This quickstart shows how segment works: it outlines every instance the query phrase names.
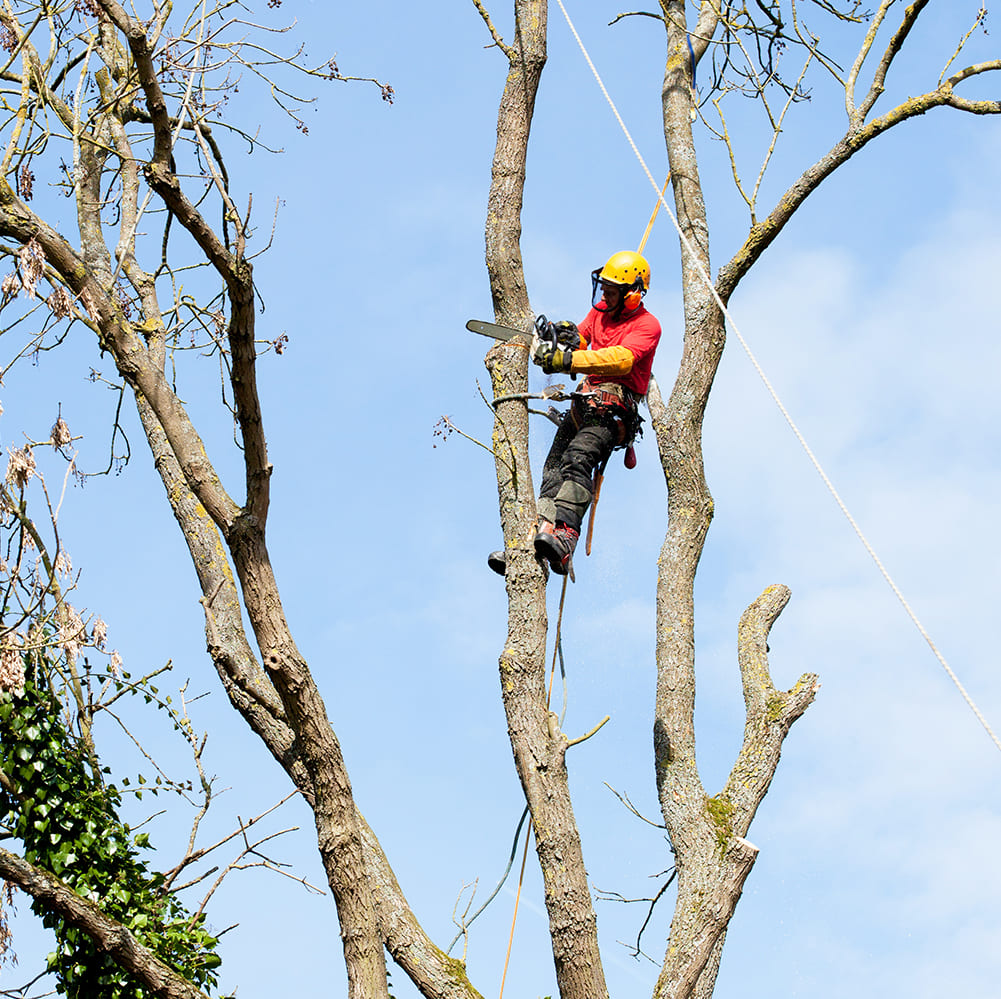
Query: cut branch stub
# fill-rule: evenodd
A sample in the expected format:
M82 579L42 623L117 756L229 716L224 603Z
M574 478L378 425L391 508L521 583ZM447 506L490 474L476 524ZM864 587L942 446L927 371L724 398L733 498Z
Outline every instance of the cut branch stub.
M811 673L804 674L789 692L776 691L769 670L768 656L769 650L768 639L772 627L791 597L791 591L783 585L777 584L768 587L745 611L738 626L738 660L741 672L748 723L783 723L786 730L805 711L819 687L817 676Z

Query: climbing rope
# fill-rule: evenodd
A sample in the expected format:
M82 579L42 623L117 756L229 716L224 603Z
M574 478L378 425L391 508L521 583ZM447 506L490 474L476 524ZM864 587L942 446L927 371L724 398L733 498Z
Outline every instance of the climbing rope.
M666 188L661 193L659 186L631 135L590 56L562 0L556 1L584 57L638 161L657 195L660 203L670 218L703 281L729 324L760 378L802 447L871 558L934 655L994 744L1001 752L1001 742L986 719L917 616L860 528L778 395L741 332L683 231L665 198ZM694 58L689 40L689 50Z
M446 955L450 954L452 949L476 918L486 909L501 890L512 868L515 859L523 825L529 814L529 809L526 805L517 824L511 848L509 859L504 871L490 895L468 920L464 919L459 930L452 939L446 951Z
M670 170L657 200L649 221L640 242L637 251L640 255L644 253L645 246L652 230L668 187L671 179L672 174Z

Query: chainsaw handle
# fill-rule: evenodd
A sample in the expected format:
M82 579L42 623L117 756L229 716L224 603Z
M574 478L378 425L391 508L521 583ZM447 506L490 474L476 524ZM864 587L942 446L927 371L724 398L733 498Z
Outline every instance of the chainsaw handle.
M536 334L541 341L549 343L554 350L557 349L558 344L557 339L557 333L554 324L550 322L544 314L540 314L535 321L535 328Z

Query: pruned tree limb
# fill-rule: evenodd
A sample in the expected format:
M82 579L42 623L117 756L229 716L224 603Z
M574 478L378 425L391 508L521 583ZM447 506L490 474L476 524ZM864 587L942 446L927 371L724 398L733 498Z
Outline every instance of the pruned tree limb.
M746 834L759 804L766 794L778 764L783 741L789 729L813 701L820 685L816 674L804 673L789 691L776 691L770 674L768 660L768 636L774 623L790 599L790 592L786 586L775 585L767 588L743 613L738 629L738 658L745 700L746 718L743 745L722 794L734 805L733 828L735 836Z
M684 3L662 1L668 27L668 53L663 94L665 133L674 183L677 219L687 242L682 243L682 286L685 315L685 337L679 370L669 401L664 402L655 384L647 394L668 490L668 530L659 560L657 600L657 652L658 678L654 735L655 770L661 807L678 868L678 891L667 950L654 994L657 999L689 999L695 992L705 997L712 993L722 938L758 851L745 839L747 810L731 798L729 787L713 798L707 795L696 765L694 719L695 690L694 585L696 572L715 506L705 478L701 433L704 412L725 341L722 313L702 275L709 273L708 229L691 126L693 108ZM750 673L744 682L753 687Z

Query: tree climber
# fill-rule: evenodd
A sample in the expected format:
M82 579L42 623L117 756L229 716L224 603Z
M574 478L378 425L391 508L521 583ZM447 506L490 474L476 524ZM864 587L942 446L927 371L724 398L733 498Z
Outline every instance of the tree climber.
M662 332L658 320L641 304L650 284L650 264L637 252L620 251L592 273L592 307L578 329L571 321L556 324L557 337L550 341L536 339L531 359L548 374L562 372L587 375L557 431L545 463L538 505L539 522L534 542L537 557L560 575L568 574L584 516L592 499L595 469L603 469L613 449L630 445L639 427L638 402L647 392L654 355ZM502 575L506 569L506 553L494 551L488 558L489 567Z

